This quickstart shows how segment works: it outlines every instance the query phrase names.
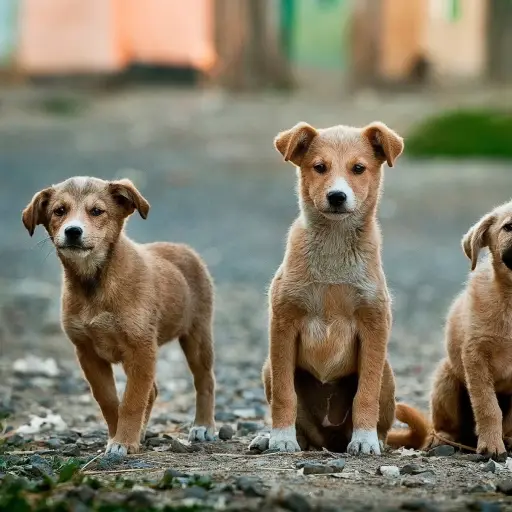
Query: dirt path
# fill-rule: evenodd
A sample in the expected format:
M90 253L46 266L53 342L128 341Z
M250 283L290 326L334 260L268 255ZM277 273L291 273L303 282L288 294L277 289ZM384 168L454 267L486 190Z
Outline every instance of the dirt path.
M190 478L165 491L115 490L110 494L143 494L152 504L184 496L223 508L272 509L277 502L291 510L309 510L313 507L350 510L362 509L459 510L472 503L473 510L507 510L507 497L495 487L510 474L506 468L488 472L483 464L454 456L441 458L388 454L381 458L347 458L341 477L300 474L294 465L300 458L329 459L328 454L274 455L244 455L249 441L263 424L267 412L259 374L267 349L266 288L281 259L286 232L296 213L293 169L282 163L270 144L274 133L302 119L321 125L337 123L363 123L378 118L399 129L432 107L428 102L419 106L396 99L370 103L311 104L281 96L226 98L210 93L144 91L85 100L84 110L72 116L51 116L41 111L38 97L20 105L5 98L0 124L0 347L0 409L11 414L9 421L14 427L27 422L32 414L56 413L66 422L65 430L11 441L10 449L56 450L41 457L65 461L75 453L85 461L105 445L104 425L79 374L70 345L62 336L59 325L59 267L50 247L42 242L43 232L30 239L20 223L20 212L37 189L72 175L91 174L109 178L120 175L133 177L153 206L147 222L133 217L127 231L140 242L162 239L187 242L203 254L216 280L217 426L230 425L237 431L232 441L214 443L203 451L180 454L151 451L169 448L171 442L162 437L164 433L182 439L193 412L193 387L178 345L163 348L158 369L161 394L150 426L157 439L145 454L129 463L142 471L119 474L130 479L159 479L165 468L211 474L213 488L204 494ZM394 326L389 351L397 382L398 397L426 410L431 373L443 354L442 327L447 307L461 286L470 267L460 248L460 237L486 210L510 197L512 179L509 166L483 162L451 163L445 162L423 163L404 160L387 173L380 215L384 239L384 265L394 301ZM410 466L417 474L388 478L376 473L381 465ZM0 468L23 475L31 459L18 455ZM38 361L29 361L26 373L19 361L31 355L54 360L37 368ZM238 477L257 478L259 482L237 483ZM123 377L119 374L119 390L123 389Z

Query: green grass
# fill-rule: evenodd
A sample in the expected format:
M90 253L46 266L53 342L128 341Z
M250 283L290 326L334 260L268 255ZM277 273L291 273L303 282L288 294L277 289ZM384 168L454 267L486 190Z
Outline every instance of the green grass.
M439 157L460 158L512 159L512 112L485 110L455 110L430 118L416 126L406 138L406 150L408 155L423 158Z

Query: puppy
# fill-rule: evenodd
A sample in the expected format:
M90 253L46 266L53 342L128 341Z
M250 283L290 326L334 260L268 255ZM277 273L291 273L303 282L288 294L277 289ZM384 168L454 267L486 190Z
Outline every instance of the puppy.
M470 260L472 273L464 290L455 300L449 311L445 332L447 356L440 364L436 372L431 398L431 425L409 406L401 405L397 416L412 427L412 431L391 432L388 440L391 445L404 444L418 449L448 442L475 447L478 453L489 455L500 459L506 456L506 448L512 446L512 202L496 208L474 225L462 239L463 251ZM479 251L485 247L489 247L489 257L477 266Z
M289 233L284 259L273 280L270 289L270 345L269 356L263 368L263 381L272 416L272 427L268 440L260 435L251 443L252 448L295 451L325 447L334 451L347 451L352 454L378 454L394 419L394 377L387 359L387 345L392 321L389 295L381 263L381 237L376 215L381 189L383 163L393 166L403 149L403 139L382 123L376 122L361 129L344 126L316 129L305 123L300 123L275 137L275 148L297 168L300 215L293 224Z
M214 432L214 389L212 324L213 288L210 276L200 257L187 246L161 242L141 245L129 240L124 231L125 219L136 210L145 220L151 206L129 180L109 181L87 177L74 177L38 192L22 213L23 224L32 236L37 225L43 225L55 247L63 267L62 316L63 329L75 347L79 363L108 425L109 437L107 453L124 454L137 452L158 393L155 378L158 346L178 337L194 378L196 393L196 418L188 439L195 441L213 440ZM127 385L122 401L118 399L111 365L121 363L127 376Z

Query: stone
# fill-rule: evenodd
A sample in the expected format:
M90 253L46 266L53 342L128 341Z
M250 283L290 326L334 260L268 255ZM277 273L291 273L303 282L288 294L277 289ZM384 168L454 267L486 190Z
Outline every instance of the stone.
M451 456L455 454L455 449L453 446L449 445L440 445L428 451L427 456L430 457L436 456L441 457L446 457Z
M512 478L507 478L498 482L497 487L497 491L507 495L512 495Z
M184 492L184 497L187 498L192 498L200 500L205 500L208 496L208 492L205 488L197 486L193 486L186 488Z
M64 445L63 441L61 439L52 437L45 442L46 446L54 450L58 450L60 448Z
M305 475L320 474L324 474L341 473L345 465L344 459L337 459L325 462L305 462L301 468L304 474Z
M235 483L237 488L243 492L247 497L263 497L267 494L264 488L260 479L253 477L238 477Z
M226 441L232 439L233 435L234 437L234 432L233 428L229 425L223 425L219 430L219 431L218 435L219 439Z
M496 473L504 469L501 465L494 461L495 460L490 459L482 468L484 472Z
M379 469L379 473L383 476L387 478L398 478L400 475L400 469L396 466L381 466Z
M165 445L169 444L169 440L162 438L164 437L151 437L153 438L146 439L145 444L149 447L156 447Z
M496 490L496 486L491 482L477 482L479 483L469 485L468 490L471 493L482 493L495 492Z
M80 456L81 452L80 447L76 444L66 444L62 449L62 455L72 457L76 457Z
M294 512L308 512L312 510L312 506L306 498L300 494L292 492L285 495L279 500L279 504L283 509L288 510Z

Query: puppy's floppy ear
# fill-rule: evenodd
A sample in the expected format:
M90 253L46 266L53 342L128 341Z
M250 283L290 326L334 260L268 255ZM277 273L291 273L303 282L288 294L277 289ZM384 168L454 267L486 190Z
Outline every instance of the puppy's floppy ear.
M471 261L471 268L472 272L476 268L479 252L483 247L487 247L489 243L488 230L492 226L496 219L492 213L485 216L472 227L470 229L462 239L462 247L465 254Z
M384 161L386 161L389 167L393 167L395 161L400 155L404 148L404 143L403 138L399 136L396 132L392 130L383 123L379 122L374 122L364 128L363 129L363 135L367 137L374 150L377 157Z
M53 192L53 188L51 187L42 190L34 195L32 200L22 212L22 221L25 227L31 236L33 235L37 225L43 225L47 226L48 222L48 214L47 212L48 202Z
M132 214L136 208L143 219L146 219L149 212L150 206L148 202L137 189L133 183L128 179L122 179L117 181L109 182L109 191L120 206L124 208L127 216Z
M318 134L317 130L308 124L303 122L300 122L290 129L279 133L274 140L274 144L276 148L283 156L285 161L290 161L299 167L302 161L302 160L315 136Z

